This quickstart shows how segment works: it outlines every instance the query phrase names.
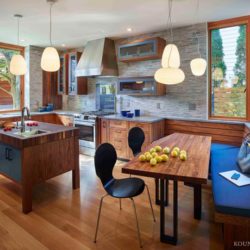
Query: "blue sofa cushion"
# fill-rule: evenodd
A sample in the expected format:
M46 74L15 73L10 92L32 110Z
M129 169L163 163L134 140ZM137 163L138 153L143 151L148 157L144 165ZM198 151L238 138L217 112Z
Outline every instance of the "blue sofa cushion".
M231 148L239 149L239 147L232 145L226 144L216 143L212 143L211 145L210 154L210 158L209 173L209 179L211 179L211 162L212 154L218 152L220 150L232 149Z
M240 171L237 162L237 156L239 151L239 147L231 147L222 149L219 145L216 150L211 151L211 165L212 183L213 195L214 199L215 207L218 212L234 215L245 216L250 217L250 185L241 187L239 187L222 177L219 173L224 171L235 170Z

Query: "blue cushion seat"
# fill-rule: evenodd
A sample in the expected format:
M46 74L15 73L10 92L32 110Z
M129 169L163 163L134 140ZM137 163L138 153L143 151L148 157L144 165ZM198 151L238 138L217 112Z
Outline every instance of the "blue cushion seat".
M214 143L211 148L211 157L210 161L212 181L212 185L214 201L216 210L219 212L234 215L250 217L250 185L239 187L227 180L218 173L231 170L236 170L240 172L237 162L237 156L240 148L238 147L229 145Z

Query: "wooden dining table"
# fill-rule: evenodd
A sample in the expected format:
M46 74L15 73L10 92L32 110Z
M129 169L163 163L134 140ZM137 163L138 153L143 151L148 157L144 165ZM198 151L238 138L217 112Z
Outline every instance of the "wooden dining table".
M134 158L122 167L122 172L124 173L149 177L160 179L160 238L161 242L173 244L177 244L178 238L178 181L193 187L194 191L194 219L201 219L202 203L202 185L207 183L208 176L210 155L211 137L207 136L195 135L179 133L174 133L155 141L146 147L145 152L150 150L149 149L158 145L163 148L168 147L171 149L177 147L187 152L187 161L181 161L178 156L176 159L170 156L168 161L159 163L156 166L152 167L149 162L139 162L139 156ZM171 181L173 181L173 231L172 235L166 234L165 229L165 196L166 182Z

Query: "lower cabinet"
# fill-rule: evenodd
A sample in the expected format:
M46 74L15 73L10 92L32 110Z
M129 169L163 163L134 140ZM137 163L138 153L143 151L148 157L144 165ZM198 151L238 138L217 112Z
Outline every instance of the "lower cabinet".
M118 158L128 160L134 157L133 156L132 152L128 145L128 134L130 129L134 127L139 127L143 130L145 135L145 139L144 143L142 147L142 151L151 143L156 140L164 136L164 121L150 122L138 122L134 121L114 120L107 119L103 118L101 121L101 143L109 142L115 147L117 154Z
M21 151L13 147L6 144L0 143L0 173L4 175L17 182L21 182L22 167L21 166Z

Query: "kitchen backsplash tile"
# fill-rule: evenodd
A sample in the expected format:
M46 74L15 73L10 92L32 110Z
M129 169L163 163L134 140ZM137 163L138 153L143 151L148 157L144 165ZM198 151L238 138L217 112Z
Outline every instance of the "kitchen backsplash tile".
M174 43L178 46L181 59L181 67L185 73L186 78L183 83L176 85L167 85L167 92L166 96L152 97L143 97L117 96L117 110L118 112L123 109L128 109L133 110L139 107L143 114L164 116L171 117L179 117L183 118L188 117L206 119L207 117L207 98L208 94L207 81L207 74L200 77L196 77L192 75L190 67L190 61L194 58L198 56L197 49L197 39L194 38L196 31L199 38L201 54L203 58L207 58L207 26L205 22L194 26L187 26L174 29ZM84 111L95 109L96 105L95 98L95 84L101 81L105 83L117 81L117 78L89 78L88 82L89 86L89 95L85 96L63 96L63 109L68 110ZM149 60L140 62L126 63L118 62L119 74L120 77L140 76L153 76L155 72L160 66L160 60ZM116 40L116 46L124 42L140 38L154 37L158 36L168 40L168 32L164 31L122 39Z

